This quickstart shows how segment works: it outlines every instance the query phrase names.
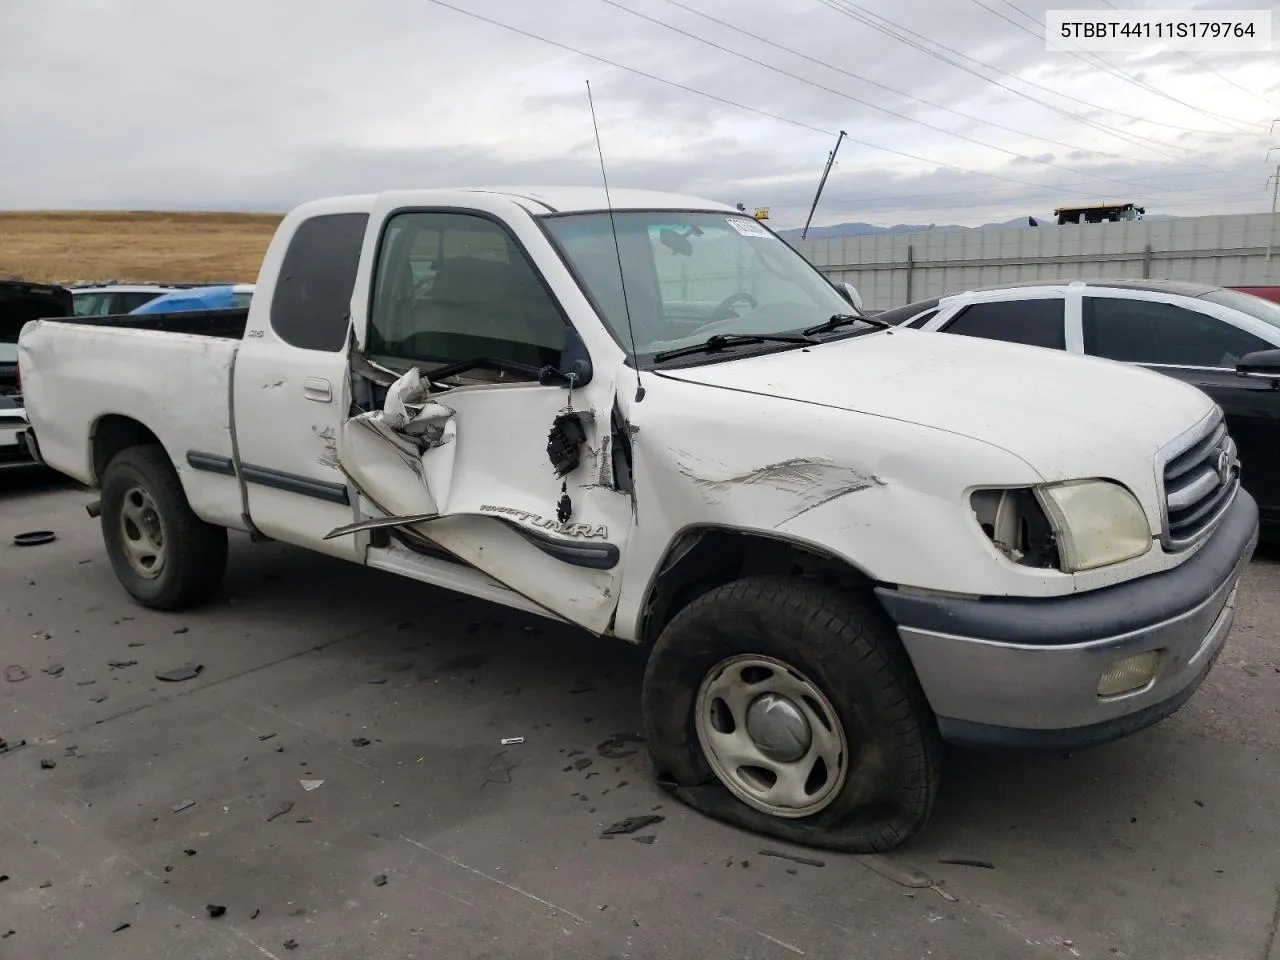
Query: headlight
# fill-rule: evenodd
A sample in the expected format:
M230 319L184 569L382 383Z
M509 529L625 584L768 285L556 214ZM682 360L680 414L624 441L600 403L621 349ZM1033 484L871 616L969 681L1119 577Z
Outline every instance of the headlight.
M1062 570L1069 573L1093 569L1142 556L1152 548L1152 535L1146 514L1133 494L1117 483L1101 480L1082 480L1036 487L1036 493L1056 534Z
M1105 480L1080 480L1028 488L975 490L970 499L975 518L994 546L1013 562L1027 567L1054 568L1070 573L1093 569L1141 556L1152 548L1152 536L1146 515L1135 497L1124 486Z

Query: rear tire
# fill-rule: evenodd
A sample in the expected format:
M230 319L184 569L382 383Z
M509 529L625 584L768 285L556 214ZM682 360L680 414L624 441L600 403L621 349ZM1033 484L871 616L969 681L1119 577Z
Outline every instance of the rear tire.
M178 610L205 601L219 588L227 565L227 530L202 521L191 509L178 476L164 450L155 444L124 449L111 460L103 474L100 518L106 550L115 573L126 590L143 605L157 610Z
M936 723L890 621L871 597L850 594L794 577L762 576L740 580L708 592L681 611L663 631L650 656L644 680L643 703L647 742L661 785L691 807L727 823L796 844L855 853L884 852L902 843L926 825L936 795L942 762Z

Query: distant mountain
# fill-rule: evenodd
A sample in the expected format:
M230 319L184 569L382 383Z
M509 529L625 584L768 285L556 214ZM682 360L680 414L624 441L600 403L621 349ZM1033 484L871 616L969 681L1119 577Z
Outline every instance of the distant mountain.
M993 230L1027 228L1030 224L1027 217L1021 217L1001 222L984 224L975 228L952 224L897 224L890 226L880 226L863 222L850 222L810 228L807 239L814 240L853 236L933 232L937 233L976 230ZM788 240L799 240L802 232L800 228L778 230L779 235ZM1037 227L1057 227L1055 219L1051 216L1035 216ZM1170 215L1152 214L1144 216L1144 220L1158 220L1175 219Z

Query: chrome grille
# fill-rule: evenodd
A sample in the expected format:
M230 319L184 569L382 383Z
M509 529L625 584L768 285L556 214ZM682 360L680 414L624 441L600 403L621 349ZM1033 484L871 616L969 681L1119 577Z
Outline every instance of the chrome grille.
M1229 507L1240 485L1240 469L1235 443L1229 435L1220 409L1216 415L1167 447L1162 460L1163 514L1162 541L1167 550L1180 550L1189 547L1209 533Z

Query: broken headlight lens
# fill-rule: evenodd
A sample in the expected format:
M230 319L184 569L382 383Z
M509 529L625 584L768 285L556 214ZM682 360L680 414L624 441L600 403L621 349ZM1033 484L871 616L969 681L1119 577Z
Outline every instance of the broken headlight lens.
M1135 496L1120 484L1103 480L1083 480L1044 485L1036 488L1036 495L1043 507L1055 532L1061 559L1060 568L1069 573L1093 569L1142 556L1152 548L1153 537L1146 514Z
M975 519L996 548L1012 562L1025 566L1043 568L1058 568L1059 555L1053 529L1045 512L1031 488L979 489L971 495L971 506Z

